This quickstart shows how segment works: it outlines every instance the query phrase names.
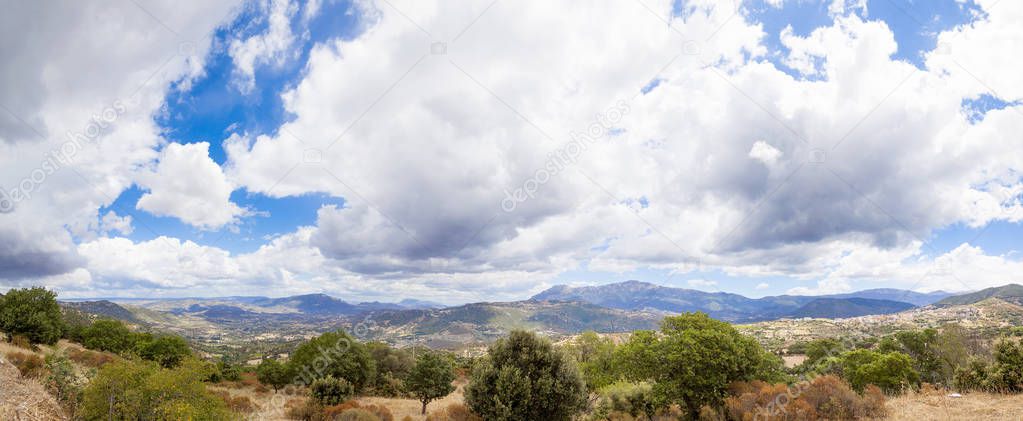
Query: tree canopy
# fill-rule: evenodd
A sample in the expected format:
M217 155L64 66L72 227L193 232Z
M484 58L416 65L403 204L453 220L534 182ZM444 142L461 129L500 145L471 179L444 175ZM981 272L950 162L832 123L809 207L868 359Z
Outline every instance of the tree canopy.
M31 343L39 343L51 345L57 342L62 336L64 325L60 307L56 300L56 293L41 287L22 289L12 289L5 294L0 296L0 330L11 335L22 335L28 338Z
M521 331L512 331L508 337L498 340L488 349L487 356L474 368L470 382L465 391L466 402L473 412L488 420L568 420L585 405L586 391L583 380L573 360L560 350L554 348L550 342L532 333Z
M428 352L421 355L409 374L406 385L410 392L422 402L422 414L426 414L427 404L431 401L449 395L455 388L451 385L455 378L451 362L446 358L436 353Z

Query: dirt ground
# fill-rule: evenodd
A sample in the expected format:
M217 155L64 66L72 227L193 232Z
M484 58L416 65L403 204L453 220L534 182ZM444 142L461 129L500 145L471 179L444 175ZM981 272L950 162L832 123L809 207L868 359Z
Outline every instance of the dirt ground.
M9 363L0 352L0 420L34 421L39 420L60 420L65 419L63 412L55 400L38 381L21 377L16 367Z

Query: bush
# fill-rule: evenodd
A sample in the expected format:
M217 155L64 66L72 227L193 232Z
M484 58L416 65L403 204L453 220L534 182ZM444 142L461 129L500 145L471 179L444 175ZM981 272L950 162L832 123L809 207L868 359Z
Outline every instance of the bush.
M451 384L455 378L451 362L447 358L432 352L422 354L408 377L407 384L408 389L422 404L421 414L426 415L427 405L430 401L444 397L453 392L455 388Z
M210 381L215 383L223 381L236 382L241 380L241 369L236 365L224 358L217 363L216 367L211 376Z
M844 353L840 358L841 369L843 376L853 387L857 391L862 392L869 383L877 386L887 393L898 393L908 388L919 385L919 376L912 367L913 361L908 355L898 352L881 353L869 350L860 349Z
M98 368L117 359L117 357L112 354L84 349L70 348L66 351L68 358L76 363L92 368Z
M290 399L285 405L285 414L288 419L308 421L322 421L324 418L324 407L313 400L308 400Z
M344 379L339 379L332 376L328 376L321 379L315 380L310 387L310 394L311 398L321 405L337 405L351 398L354 394L354 388L351 383Z
M166 369L153 362L124 360L108 364L100 369L84 390L81 411L83 419L155 419L159 420L176 419L229 419L230 415L222 401L207 391L202 381L209 375L205 365L191 358L175 369Z
M302 344L292 354L288 363L288 370L297 381L307 385L318 379L328 376L346 380L352 384L356 392L361 392L375 375L375 366L364 345L360 343L343 331L325 333Z
M1014 340L1004 339L996 345L994 353L995 361L991 368L989 376L989 388L1004 392L1016 392L1023 391L1023 343Z
M76 373L70 359L62 354L49 354L45 360L46 368L49 373L45 380L44 385L61 405L67 414L73 419L77 411L82 397L83 387L83 380Z
M99 319L82 331L83 340L82 345L90 349L113 352L122 355L128 351L134 350L138 337L122 322L118 320L108 319Z
M548 420L567 420L584 407L586 395L585 385L572 359L552 346L549 341L540 338L531 332L513 331L508 337L500 339L488 349L487 356L473 371L470 382L465 389L465 400L473 412L489 420L527 419Z
M37 351L39 350L38 346L32 344L30 340L26 336L22 335L13 335L10 342L13 346L24 349L33 351Z
M425 421L482 421L482 418L472 413L466 405L458 403L452 403L447 406L439 410L432 412L426 417Z
M41 287L35 287L24 289L11 289L6 294L0 295L0 330L12 336L23 335L33 344L41 343L51 345L56 343L62 337L64 326L63 319L60 308L56 300L56 294Z
M626 413L635 418L643 415L650 419L656 414L658 406L654 400L652 385L644 382L634 383L622 381L606 386L599 391L599 401L598 406L603 407L605 413L616 412Z
M954 387L960 391L980 391L993 389L989 381L989 367L986 361L978 359L974 359L964 366L958 368L955 372L953 381Z
M8 361L17 368L22 377L31 378L37 378L45 374L44 362L43 358L31 353L16 352L6 353Z
M250 413L256 408L249 397L241 395L237 396L232 396L228 391L217 391L212 393L222 400L229 410L236 413Z
M357 408L353 408L345 411L333 419L337 421L380 421L380 418L365 409Z
M884 396L877 387L868 386L862 396L853 391L849 385L837 377L828 375L817 377L810 381L788 386L784 384L771 384L763 382L739 382L731 386L732 396L725 399L724 413L732 420L794 421L839 420L869 418L876 419L885 416Z
M165 335L142 341L137 344L137 352L140 357L147 360L156 362L165 368L171 368L175 367L185 358L191 355L191 350L187 342L181 337L170 335Z

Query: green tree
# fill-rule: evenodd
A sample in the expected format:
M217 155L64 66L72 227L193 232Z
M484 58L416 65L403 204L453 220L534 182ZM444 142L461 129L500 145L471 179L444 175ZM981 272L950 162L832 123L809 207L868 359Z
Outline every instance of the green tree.
M840 358L841 371L843 376L857 392L862 392L868 384L873 384L888 393L895 393L919 384L919 375L913 368L913 360L907 355L900 352L892 352L884 353L863 349L858 349L842 354Z
M83 345L87 348L123 354L128 351L134 349L137 342L138 336L134 333L122 321L111 319L101 319L94 322L82 331L83 341Z
M595 331L585 331L566 350L576 359L589 391L594 391L615 382L620 377L614 360L615 344L608 338L601 338Z
M262 383L272 386L275 392L285 385L289 383L288 373L286 367L278 361L274 359L267 358L262 360L256 369L257 379Z
M474 369L470 381L465 390L465 400L472 411L488 420L567 420L584 407L586 396L585 385L573 360L546 340L524 331L513 331L508 337L500 339L489 348L486 356Z
M731 382L758 379L773 380L781 376L781 362L779 358L768 353L752 338L742 335L726 322L715 320L703 313L685 313L679 316L663 319L660 337L647 333L633 337L622 349L621 359L625 362L622 368L632 380L653 380L653 395L661 406L676 403L684 408L688 417L694 419L698 416L700 407L705 405L718 406L722 403Z
M991 388L1005 392L1016 392L1023 391L1023 344L1016 340L1002 339L995 347L994 354L995 360L992 366L989 380Z
M392 397L402 396L406 389L404 381L416 363L408 349L395 349L385 343L375 341L364 344L374 364L376 371L371 385L373 394Z
M448 395L456 389L451 384L455 378L452 364L447 358L432 352L428 352L421 355L408 377L407 386L410 392L422 402L422 414L426 414L427 404L431 401Z
M346 401L354 395L354 389L352 384L346 380L327 375L326 377L315 380L310 386L310 394L311 398L321 405L326 406L337 405Z
M806 367L813 367L819 362L831 356L837 356L845 350L845 346L839 341L833 338L824 338L811 341L805 344L805 348L807 359L802 363Z
M165 369L153 362L124 360L103 365L84 390L81 410L82 418L89 420L111 419L128 420L178 420L185 419L208 420L231 419L222 400L207 391L202 381L209 374L199 360L188 359L175 369Z
M0 296L0 330L12 336L17 335L22 335L27 337L31 343L54 344L61 338L64 327L63 319L60 308L56 300L56 293L41 287L22 289L13 289Z
M343 331L325 333L302 344L293 352L288 363L289 372L294 374L296 381L306 384L311 384L314 380L323 378L329 375L349 381L355 388L356 392L360 392L368 385L375 375L375 366L365 346Z
M177 366L182 360L191 355L191 350L187 341L181 337L169 335L158 336L150 340L138 342L137 349L138 354L141 358L159 363L163 368L172 368Z

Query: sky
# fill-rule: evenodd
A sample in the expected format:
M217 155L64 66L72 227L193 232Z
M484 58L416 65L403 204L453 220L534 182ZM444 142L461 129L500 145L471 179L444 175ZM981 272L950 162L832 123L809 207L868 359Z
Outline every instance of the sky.
M838 293L872 288L965 291L1017 282L1023 270L1023 53L1023 2L989 0L798 0L458 1L411 0L87 1L13 2L0 18L0 291L42 284L65 297L183 297L325 293L350 301L418 299L449 303L524 299L555 284L590 285L630 280L751 296Z

